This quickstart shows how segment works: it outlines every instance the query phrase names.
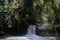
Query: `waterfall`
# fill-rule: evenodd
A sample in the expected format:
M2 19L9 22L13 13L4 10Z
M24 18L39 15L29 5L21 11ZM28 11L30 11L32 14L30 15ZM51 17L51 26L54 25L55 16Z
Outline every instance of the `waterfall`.
M28 31L27 34L35 34L35 29L36 25L29 25Z

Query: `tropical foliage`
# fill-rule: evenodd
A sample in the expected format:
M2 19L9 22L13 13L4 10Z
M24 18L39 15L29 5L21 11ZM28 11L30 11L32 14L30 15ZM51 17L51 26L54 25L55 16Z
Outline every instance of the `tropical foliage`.
M59 19L60 21L60 0L4 0L6 1L2 0L4 1L1 0L0 3L0 31L3 31L0 33L4 33L5 30L7 33L7 29L9 31L15 30L14 31L18 32L16 31L20 32L20 29L21 25L23 29L25 25L25 27L31 24L42 23L47 23L45 22L49 23L58 24L60 23ZM18 26L18 27L17 28L17 26Z

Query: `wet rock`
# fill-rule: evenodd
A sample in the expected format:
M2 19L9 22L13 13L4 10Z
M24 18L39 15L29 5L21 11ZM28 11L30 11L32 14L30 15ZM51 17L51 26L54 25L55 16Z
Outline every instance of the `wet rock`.
M55 26L56 31L60 36L60 24L59 24Z

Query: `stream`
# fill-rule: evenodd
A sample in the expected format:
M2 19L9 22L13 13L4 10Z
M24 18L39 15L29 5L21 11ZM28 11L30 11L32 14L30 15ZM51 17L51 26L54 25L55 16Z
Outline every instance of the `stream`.
M6 37L6 35L4 39L0 39L1 40L60 40L60 37L50 36L43 36L45 37L41 36L37 36L35 32L37 31L35 29L36 25L29 25L29 27L26 35L20 36L10 36ZM48 25L49 24L45 24L45 25L41 27L46 28L44 26Z

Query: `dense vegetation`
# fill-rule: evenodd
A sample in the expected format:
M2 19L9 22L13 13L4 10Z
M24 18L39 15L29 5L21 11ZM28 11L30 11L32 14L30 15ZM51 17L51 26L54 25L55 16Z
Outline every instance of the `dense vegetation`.
M55 24L60 24L60 3L59 5L60 1L60 0L7 0L3 1L5 0L0 0L0 34L5 34L14 32L19 33L17 32L21 33L24 32L24 28L26 32L27 31L28 25L32 24L35 25L37 24L35 23L51 23L57 25Z

